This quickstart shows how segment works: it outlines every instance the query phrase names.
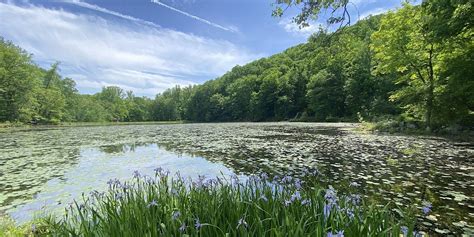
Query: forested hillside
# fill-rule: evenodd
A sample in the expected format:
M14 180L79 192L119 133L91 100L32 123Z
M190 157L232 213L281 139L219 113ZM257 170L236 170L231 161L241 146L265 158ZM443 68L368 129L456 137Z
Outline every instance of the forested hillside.
M0 121L10 121L56 123L63 121L140 121L159 120L218 121L265 121L288 120L319 121L352 121L365 120L376 121L389 116L400 121L411 121L432 128L455 124L472 127L474 119L474 42L472 4L468 1L431 1L420 6L405 5L400 10L362 20L353 26L342 28L334 33L321 31L312 35L307 42L270 57L261 59L242 66L236 66L221 77L196 86L171 88L152 99L136 96L117 87L107 87L95 95L81 95L76 91L74 80L60 77L57 63L47 70L42 69L35 65L27 52L5 40L0 40Z
M32 62L31 56L20 48L0 38L0 121L18 122L49 123L55 124L64 121L78 122L107 121L140 121L149 120L150 116L152 100L147 98L137 97L131 92L125 92L117 87L104 87L101 92L94 95L83 95L78 93L74 80L70 78L62 78L58 73L58 63L53 64L50 69L46 70L39 67Z

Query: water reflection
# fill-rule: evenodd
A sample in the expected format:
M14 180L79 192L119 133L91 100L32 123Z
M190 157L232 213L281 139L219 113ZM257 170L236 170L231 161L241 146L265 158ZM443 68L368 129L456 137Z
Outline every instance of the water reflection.
M94 187L106 184L97 180L111 177L130 178L134 169L150 169L160 164L179 169L188 169L187 173L206 173L206 165L191 163L197 159L208 165L212 162L225 165L235 172L248 174L264 171L279 175L284 174L298 175L305 168L318 168L324 181L333 185L355 181L362 185L361 190L369 199L406 205L424 199L429 199L434 205L431 219L423 219L423 224L428 223L431 229L439 228L462 229L457 226L463 223L474 227L474 148L472 143L459 143L439 138L361 134L347 130L353 128L352 124L287 123L221 123L217 124L186 124L159 126L155 125L140 125L97 127L76 127L52 130L0 133L0 212L20 206L37 194L36 203L52 200L46 204L56 204L54 197L71 196L76 187ZM43 204L30 204L23 208L36 209ZM199 157L205 157L209 162L201 158L193 158L184 154L192 154ZM164 151L159 148L171 151L175 154ZM217 166L226 170L222 165Z
M230 170L221 164L217 163L212 163L201 157L194 157L172 153L162 149L157 144L126 144L95 148L87 148L81 149L78 163L70 169L60 178L54 178L50 180L42 187L42 191L36 195L34 199L7 212L16 220L20 222L26 221L32 218L37 212L58 212L75 198L80 197L82 193L88 193L93 190L105 190L107 187L106 181L117 178L121 180L126 180L132 178L132 173L136 170L145 175L153 176L155 168L160 167L173 173L179 171L183 177L189 177L194 178L200 175L204 174L208 177L214 177L222 174L227 175L233 174Z

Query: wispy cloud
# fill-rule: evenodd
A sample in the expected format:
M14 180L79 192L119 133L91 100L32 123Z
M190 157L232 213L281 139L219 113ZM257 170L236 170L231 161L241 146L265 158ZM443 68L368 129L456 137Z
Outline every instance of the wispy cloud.
M85 8L103 13L115 16L124 19L128 20L147 25L155 27L159 27L159 26L152 22L147 21L117 12L106 9L96 5L87 3L79 0L59 0L58 2L68 3Z
M13 42L34 55L34 59L41 65L46 65L57 60L61 61L61 74L71 77L76 80L78 87L81 91L92 92L99 91L101 86L116 85L135 92L140 95L154 96L155 94L175 85L187 85L219 76L237 64L244 64L262 55L253 54L227 41L211 39L160 27L151 27L151 25L142 25L138 27L134 24L82 13L73 13L58 9L50 9L35 5L19 5L0 3L0 14L3 18L0 22L0 35ZM142 21L122 14L122 18L135 22Z
M159 0L151 0L151 2L162 6L171 10L179 13L186 16L201 22L220 29L223 30L231 32L236 32L236 31L235 27L225 27L221 25L217 24L202 18L191 14L173 7L163 3Z

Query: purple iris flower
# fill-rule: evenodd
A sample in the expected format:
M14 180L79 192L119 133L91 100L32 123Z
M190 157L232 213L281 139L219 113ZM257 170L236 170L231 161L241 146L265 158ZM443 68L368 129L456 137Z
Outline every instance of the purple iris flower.
M301 199L301 195L299 191L296 191L290 198L291 202L294 202L295 200L299 200Z
M432 205L430 202L424 202L424 205L422 209L423 213L426 215L431 211Z
M240 226L244 226L246 229L248 225L243 216L241 219L239 219L237 227L238 229Z
M407 226L403 226L402 225L401 230L404 236L407 236L408 234L408 227Z
M323 213L326 220L329 216L331 212L332 206L328 204L325 204L323 212Z
M158 206L158 203L154 200L152 200L147 206L147 208L149 208L153 206Z
M305 199L301 201L301 204L304 205L310 205L311 204L311 200L307 199Z
M187 227L185 223L181 223L183 224L179 227L179 231L181 232L184 232L185 231Z
M178 211L173 211L172 215L172 219L174 220L178 219L181 215L182 214Z
M199 230L202 226L202 225L199 220L200 219L195 219L195 226L196 230Z
M140 178L141 176L140 172L137 170L136 169L133 173L134 178Z

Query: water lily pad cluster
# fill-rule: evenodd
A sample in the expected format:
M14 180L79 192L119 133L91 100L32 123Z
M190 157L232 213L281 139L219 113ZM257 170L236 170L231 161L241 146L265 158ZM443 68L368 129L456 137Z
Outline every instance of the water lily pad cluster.
M104 152L115 153L128 152L144 144L157 144L161 147L170 151L203 157L211 161L223 164L237 173L250 174L266 172L272 175L289 175L299 178L305 170L318 171L320 181L334 186L343 191L351 182L356 182L363 191L362 195L372 202L383 204L389 203L395 207L406 207L416 204L421 211L424 199L430 201L433 206L429 214L420 216L418 223L428 230L446 230L453 234L473 233L474 219L474 145L467 143L461 143L441 138L408 136L362 134L353 131L355 124L339 123L335 124L303 123L223 123L215 124L141 125L96 127L80 127L0 133L0 189L0 210L7 210L23 203L42 191L44 184L53 178L61 178L66 171L77 164L85 148L98 148Z

